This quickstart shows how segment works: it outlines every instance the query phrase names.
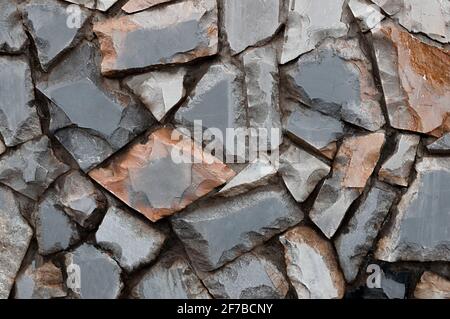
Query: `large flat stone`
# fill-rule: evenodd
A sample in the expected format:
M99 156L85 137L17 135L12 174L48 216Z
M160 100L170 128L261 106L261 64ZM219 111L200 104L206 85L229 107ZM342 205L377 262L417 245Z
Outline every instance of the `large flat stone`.
M0 4L0 52L13 53L20 52L24 47L27 41L27 37L22 24L20 17L20 13L17 8L17 4L16 0L10 0L8 1L2 1Z
M90 9L94 9L105 12L109 10L118 0L64 0L64 1L76 4L78 4Z
M121 8L127 13L134 13L136 12L145 10L154 6L167 3L175 0L130 0Z

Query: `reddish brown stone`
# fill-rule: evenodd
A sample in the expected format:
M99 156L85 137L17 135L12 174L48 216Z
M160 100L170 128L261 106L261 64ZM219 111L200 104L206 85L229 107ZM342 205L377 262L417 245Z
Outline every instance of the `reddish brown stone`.
M128 13L133 13L147 9L156 5L166 3L174 0L129 0L121 9Z
M178 212L196 200L210 192L215 188L223 184L234 176L235 172L217 159L207 154L203 154L201 148L193 143L191 139L185 137L180 140L172 139L173 133L182 136L177 131L167 128L162 128L152 133L145 144L137 143L121 154L113 158L111 162L104 167L95 169L89 173L92 178L131 207L142 213L150 220L155 221ZM176 163L173 159L172 153L193 154L193 163Z
M450 281L438 275L431 272L425 271L415 289L414 293L414 297L418 299L450 299Z

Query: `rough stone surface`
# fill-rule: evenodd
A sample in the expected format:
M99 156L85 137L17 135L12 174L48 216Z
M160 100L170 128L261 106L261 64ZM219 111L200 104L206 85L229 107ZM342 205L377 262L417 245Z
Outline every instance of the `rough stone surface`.
M379 159L381 150L385 140L385 135L381 132L366 135L349 137L344 140L335 159L333 166L333 173L331 177L327 179L321 188L312 209L309 216L328 238L331 238L339 227L349 207L361 194Z
M24 47L27 41L27 37L22 24L20 20L20 14L17 8L15 0L11 0L7 1L2 1L0 4L0 52L13 53L20 52Z
M284 245L287 269L287 273L296 292L299 299L337 299L344 297L345 287L345 281L338 264L332 245L327 241L323 239L310 228L303 226L299 226L289 231L280 237L280 242Z
M345 0L325 0L321 1L309 0L289 0L289 10L286 27L284 35L284 42L280 62L284 64L313 49L322 41L328 37L341 37L347 35L348 27L342 20L343 10Z
M369 192L351 218L343 232L334 240L341 267L348 283L354 281L363 262L369 251L373 246L379 231L391 208L396 197L396 192L385 184L377 183Z
M33 231L21 214L19 204L14 194L10 189L0 186L0 241L1 245L0 254L0 299L7 299L9 295L15 279L27 250L31 239L33 235Z
M196 207L191 208L171 220L174 230L182 241L192 262L200 269L204 271L210 271L216 269L267 240L273 236L300 222L303 218L303 213L286 191L278 188L263 188L252 192L235 199L233 198L212 200Z
M450 152L450 133L447 133L431 144L427 146L428 151L435 154L446 154Z
M147 9L157 5L164 4L175 0L129 0L121 9L128 13L133 13Z
M138 96L147 108L151 111L153 115L158 121L162 121L169 111L181 101L185 97L186 91L184 87L184 81L186 74L186 69L181 68L173 72L161 71L156 71L131 77L125 81L126 85Z
M397 138L396 148L394 153L382 166L379 172L379 176L380 180L396 185L408 187L410 174L413 167L420 138L419 136L415 135L400 134Z
M182 136L178 131L167 128L162 128L149 135L145 144L139 143L133 145L123 153L115 157L105 166L92 171L88 174L100 184L128 205L141 213L151 220L155 221L178 212L196 200L212 191L216 187L223 184L235 175L234 171L218 160L210 155L205 153L188 138ZM181 162L176 163L172 155L173 153L192 154L194 160L184 161L180 158ZM158 187L151 187L158 184Z
M121 269L114 260L105 253L101 252L93 246L88 244L84 244L72 252L65 253L65 261L66 269L80 269L80 287L79 291L73 291L76 297L82 299L114 299L118 298L123 286L121 279Z
M418 299L450 299L450 281L438 275L431 272L425 271L422 276L414 291L414 297Z
M386 16L381 12L380 8L376 6L368 0L350 0L348 4L351 11L353 15L357 20L359 24L362 31L365 32L370 30L376 27L379 27L380 23Z
M428 134L439 137L449 130L448 119L450 92L450 77L447 71L450 67L450 52L446 50L425 43L391 22L384 21L381 28L372 30L373 46L382 85L390 123L394 128ZM433 104L433 108L428 107Z
M425 158L416 165L417 177L403 196L397 207L396 213L384 236L379 240L376 252L376 257L381 260L392 262L403 260L408 261L450 261L450 240L448 234L448 227L450 220L448 183L450 182L450 166L448 160L444 158Z
M308 198L319 182L327 176L331 169L329 165L323 162L307 152L293 145L291 145L288 150L283 153L280 158L280 172L286 186L296 201L303 202Z
M147 11L95 23L94 31L99 39L103 56L102 69L102 74L110 74L126 70L144 68L149 66L173 63L184 63L202 57L217 54L218 44L217 5L215 0L203 0L197 1L189 0L164 6Z
M8 186L20 193L35 200L43 193L56 178L69 170L69 167L56 158L50 146L50 140L45 136L38 139L32 140L25 143L15 150L2 156L0 160L0 183Z
M4 56L0 56L0 128L0 132L7 146L14 146L39 136L42 134L39 118L34 103L34 89L32 81L30 68L27 61L22 58Z
M90 9L95 9L101 11L106 11L110 9L118 0L64 0L64 1L76 4L78 4Z
M130 272L142 265L149 263L157 257L167 236L162 232L146 223L135 216L119 208L111 207L106 214L95 236L97 242L101 247L112 252L114 257L122 268Z

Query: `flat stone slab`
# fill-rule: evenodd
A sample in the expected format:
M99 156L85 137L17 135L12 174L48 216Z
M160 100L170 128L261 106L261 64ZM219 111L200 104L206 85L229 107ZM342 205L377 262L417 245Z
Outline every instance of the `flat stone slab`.
M11 53L15 53L19 52L23 50L27 41L27 37L20 18L20 13L18 9L16 0L12 0L8 1L3 1L0 4L0 52Z
M129 14L132 13L145 10L154 6L162 4L165 4L175 0L129 0L122 8L122 10Z
M118 0L64 0L64 1L76 4L78 4L90 9L94 9L105 12L106 11L110 9Z

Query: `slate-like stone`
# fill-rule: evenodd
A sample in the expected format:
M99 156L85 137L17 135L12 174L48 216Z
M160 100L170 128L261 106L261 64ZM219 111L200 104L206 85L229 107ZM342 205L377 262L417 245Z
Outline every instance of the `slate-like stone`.
M334 118L295 103L291 102L291 107L293 110L284 120L284 129L287 133L294 141L307 146L320 153L330 159L333 159L337 150L337 141L343 137L345 132L345 127L342 122Z
M0 159L0 183L8 186L20 193L32 199L37 200L55 179L69 170L69 167L56 158L50 146L50 140L45 135L41 138L29 141L23 144L18 148L13 151L3 155Z
M210 295L197 276L184 255L178 251L169 251L162 256L159 261L148 270L137 283L132 290L131 294L133 298L140 299L211 299Z
M284 247L287 269L287 273L299 299L337 299L344 297L345 287L345 281L336 258L332 245L320 236L310 228L303 226L299 226L281 235L280 240Z
M343 40L338 40L325 41L317 50L303 56L295 63L283 68L289 91L294 98L312 108L370 131L375 131L379 129L386 123L380 105L381 94L377 88L372 73L372 67L370 61L363 52L357 39Z
M410 174L413 167L419 142L420 142L420 136L405 134L401 134L397 136L396 143L396 148L392 156L387 159L382 166L379 172L379 179L394 185L404 186L408 186Z
M334 161L332 176L324 182L310 212L310 218L322 231L328 238L332 237L339 227L349 207L361 194L379 159L382 146L384 145L385 136L383 132L378 132L365 135L348 137L344 140Z
M0 4L0 52L13 53L20 52L24 47L27 41L27 37L22 24L19 11L17 8L17 2L14 0L7 1L2 1Z
M350 0L348 3L350 9L353 15L357 20L362 31L366 32L376 27L379 27L381 22L386 16L381 12L380 8L375 5L368 0Z
M292 145L280 156L280 168L279 170L286 186L296 201L301 202L305 201L313 191L319 182L328 175L331 169L330 166L307 152L293 145Z
M286 297L289 287L287 280L277 264L266 256L257 252L251 252L241 256L218 270L209 274L202 280L205 285L214 298L221 299L281 299Z
M27 61L19 57L0 56L0 132L7 146L14 146L22 143L39 136L42 134L39 118L34 103L34 87L32 81L30 68Z
M191 261L202 271L210 271L216 269L290 227L299 223L303 218L303 213L290 196L286 190L272 187L259 189L236 198L210 200L196 207L192 207L172 219L173 229L184 244Z
M203 152L190 138L184 137L178 131L167 128L162 128L148 135L146 143L135 143L124 152L114 158L104 166L93 170L88 174L96 181L128 205L141 213L153 221L172 215L227 181L235 175L234 171L229 168L213 156ZM194 156L185 162L182 158L176 159L173 154L190 154Z
M79 291L73 291L76 297L82 299L115 299L119 297L123 284L121 281L121 269L114 260L105 253L101 252L93 246L88 244L84 244L75 250L64 255L66 269L73 270L79 270L80 287ZM78 276L71 271L69 275L73 275Z
M157 257L166 239L166 235L164 233L141 220L137 217L117 207L111 207L106 214L95 236L97 243L103 248L112 252L114 257L122 268L129 272L145 264L149 263Z
M289 10L286 27L284 35L284 40L280 62L284 64L313 49L322 41L328 37L333 37L337 38L347 35L348 27L342 20L342 18L345 0L324 0L320 1L312 0L289 0Z
M425 271L421 277L419 282L415 288L414 293L414 297L418 299L450 299L450 280L449 280L429 271Z
M282 133L279 103L278 76L278 66L276 50L270 46L253 49L246 52L243 56L247 97L247 115L250 128L259 129L265 129L267 133L267 150L277 149L282 142ZM279 141L273 145L271 142L274 135Z
M146 11L94 23L94 31L99 39L103 56L102 65L102 74L109 75L122 71L144 68L149 66L176 63L184 63L202 57L217 54L218 46L217 5L215 0L190 0L171 4Z
M275 34L281 24L281 14L280 9L281 5L279 0L253 0L249 1L231 0L226 0L223 2L224 26L224 30L226 34L229 45L233 54L239 53L248 47L253 46L259 42L268 38Z
M76 39L80 29L83 27L90 14L88 11L80 8L78 12L68 10L68 6L56 0L36 0L25 5L23 10L25 18L25 23L29 32L33 38L37 53L40 63L45 71L60 54L69 49L76 43ZM77 16L72 17L73 13Z
M64 0L64 1L76 4L78 4L90 9L94 9L105 12L106 11L110 9L118 0Z
M440 138L431 144L427 145L427 148L430 153L437 154L446 154L450 152L450 133L446 133Z
M151 111L153 115L158 121L162 121L168 112L175 106L185 97L186 91L184 87L184 80L186 75L186 71L183 67L175 71L156 71L131 77L126 80L125 83L141 100L147 108Z
M450 238L448 234L448 226L450 222L450 206L449 201L450 197L448 185L450 181L450 164L446 158L425 158L416 165L417 177L403 196L397 207L396 212L385 234L379 241L375 255L377 259L390 262L399 261L450 261Z
M167 3L174 0L130 0L121 8L127 13L134 13L136 12L145 10L154 6Z
M15 279L27 250L33 234L33 231L21 214L19 203L11 190L0 185L0 241L1 245L0 254L0 299L7 299L9 295Z
M448 131L448 119L450 92L450 75L447 71L450 67L450 51L423 42L400 27L387 20L382 23L382 28L372 30L372 40L389 118L390 124L394 128L428 134L439 137Z
M334 241L341 267L348 283L354 281L369 251L373 246L378 235L378 233L391 208L396 197L395 191L386 185L381 183L377 183L362 201L360 205L346 226L344 230Z

